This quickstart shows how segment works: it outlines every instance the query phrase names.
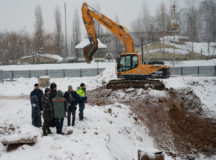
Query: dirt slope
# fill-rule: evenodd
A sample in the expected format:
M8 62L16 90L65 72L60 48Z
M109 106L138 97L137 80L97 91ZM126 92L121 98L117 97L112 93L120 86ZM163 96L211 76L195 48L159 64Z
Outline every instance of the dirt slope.
M163 91L150 90L136 89L130 89L114 91L108 90L102 87L95 90L88 92L89 98L88 103L92 105L97 105L101 106L117 102L122 103L129 105L131 109L142 122L149 128L151 137L154 137L156 143L158 147L166 151L166 153L175 157L177 156L183 159L193 159L198 156L198 154L202 153L207 156L215 155L216 151L216 134L215 130L216 126L216 120L214 119L205 118L202 114L201 102L199 98L194 94L190 88L180 89L182 90L166 89Z

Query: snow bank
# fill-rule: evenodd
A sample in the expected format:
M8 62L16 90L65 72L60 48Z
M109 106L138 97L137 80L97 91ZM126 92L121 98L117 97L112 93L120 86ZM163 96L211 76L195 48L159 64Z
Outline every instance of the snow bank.
M175 89L187 88L187 87L191 88L196 95L200 98L203 105L202 106L203 109L206 116L212 117L216 118L216 101L215 97L216 89L216 78L214 77L173 77L171 78L162 80L167 88L171 88L171 87Z

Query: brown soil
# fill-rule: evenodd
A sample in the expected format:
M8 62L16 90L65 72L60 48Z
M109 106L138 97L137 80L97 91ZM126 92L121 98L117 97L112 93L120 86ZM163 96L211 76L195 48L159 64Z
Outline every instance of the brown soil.
M24 143L20 144L11 144L7 145L7 150L6 148L7 152L9 152L15 150L20 147L24 145L27 145L32 146L36 143L31 143L25 144L27 143Z
M213 156L216 152L216 120L207 118L203 115L201 107L201 102L199 98L194 94L190 88L180 90L168 89L164 90L168 96L164 97L157 97L150 95L148 91L135 89L131 89L119 91L113 91L105 89L102 87L95 90L87 92L89 96L88 103L91 105L97 105L102 106L115 103L116 102L123 103L131 106L131 109L137 116L148 128L152 137L154 137L156 144L157 142L158 147L166 151L166 153L173 157L177 156L183 159L193 159L197 157L199 152L207 156Z

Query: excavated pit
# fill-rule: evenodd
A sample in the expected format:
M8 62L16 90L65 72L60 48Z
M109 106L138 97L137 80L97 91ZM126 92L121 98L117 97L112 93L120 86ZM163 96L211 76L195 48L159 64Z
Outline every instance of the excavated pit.
M149 128L150 134L154 139L159 148L165 150L167 154L173 157L180 157L183 159L194 159L200 154L210 157L216 153L216 120L214 119L206 118L201 108L202 104L199 98L193 92L190 88L181 89L177 90L173 89L164 89L163 91L159 91L150 89L146 90L142 89L134 89L132 88L115 91L109 90L102 87L88 92L88 103L91 105L95 105L102 106L116 103L116 102L125 104L130 106L132 110L141 121Z

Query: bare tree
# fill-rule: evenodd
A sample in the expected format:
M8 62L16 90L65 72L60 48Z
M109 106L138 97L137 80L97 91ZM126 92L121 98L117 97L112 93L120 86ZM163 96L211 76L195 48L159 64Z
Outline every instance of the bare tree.
M75 49L75 46L80 42L81 38L80 23L80 21L78 9L76 9L74 13L72 25L72 34L71 47L72 55L73 55L78 58L79 57L78 52L79 51Z
M206 0L201 2L198 11L198 18L199 16L198 23L198 27L199 39L202 41L207 41L208 43L208 53L210 56L211 52L211 48L210 50L211 42L214 42L216 39L216 13L216 2L212 0Z
M40 6L37 6L35 9L35 23L34 27L35 25L34 41L34 48L35 52L40 53L42 53L44 46L44 31L43 24L42 9Z
M167 9L164 3L162 1L161 3L157 10L157 14L156 16L158 29L160 33L161 31L162 35L162 50L163 48L162 52L164 55L165 50L164 52L164 37L168 31L169 29L170 22L170 18L167 12Z
M0 44L0 54L4 55L3 56L4 63L9 64L16 64L21 56L23 55L24 47L23 43L22 38L18 33L12 32L11 33L7 32L6 34L5 32L3 39L1 39Z
M60 7L56 7L55 12L55 22L56 26L55 29L55 54L63 55L63 40L62 25L61 14L59 8Z
M188 5L187 20L187 34L188 34L191 41L191 51L193 55L194 52L194 41L197 40L197 10L195 5L195 1L193 0L190 0L186 1Z
M114 39L115 45L114 49L115 47L115 54L116 52L115 57L116 59L119 55L119 52L121 52L120 48L121 50L121 43L119 39L115 36L114 38L115 40ZM120 24L120 20L117 14L115 17L115 22L119 24Z

